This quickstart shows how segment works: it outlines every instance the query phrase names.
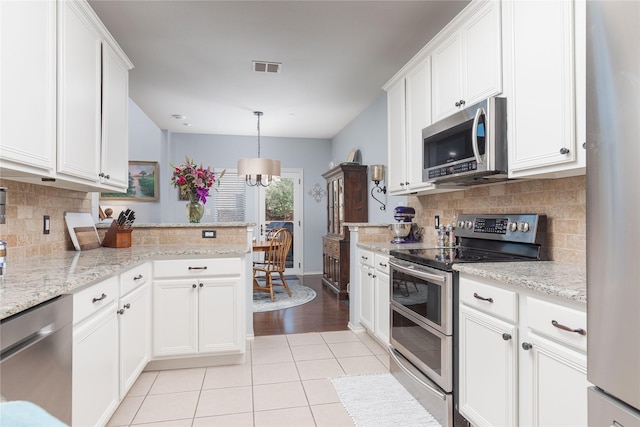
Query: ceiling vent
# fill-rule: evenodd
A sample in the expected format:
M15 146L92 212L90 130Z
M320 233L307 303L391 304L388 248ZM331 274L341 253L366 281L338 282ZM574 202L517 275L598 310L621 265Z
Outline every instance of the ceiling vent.
M274 62L256 61L252 61L253 69L254 72L265 73L279 73L281 69L281 63Z

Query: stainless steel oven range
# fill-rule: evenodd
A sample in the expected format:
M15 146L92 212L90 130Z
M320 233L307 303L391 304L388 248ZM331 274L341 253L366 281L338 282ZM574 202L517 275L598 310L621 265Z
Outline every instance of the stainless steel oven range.
M461 214L458 218L456 232L458 241L456 247L440 247L420 249L399 249L390 251L391 280L390 327L390 351L392 358L392 373L443 426L463 424L465 420L457 412L457 305L458 276L451 266L456 263L514 261L530 261L543 259L542 250L546 233L546 216L534 214Z

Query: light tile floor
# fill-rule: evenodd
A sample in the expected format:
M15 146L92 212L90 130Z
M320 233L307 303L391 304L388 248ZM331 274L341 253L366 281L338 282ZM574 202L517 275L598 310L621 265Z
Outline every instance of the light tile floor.
M257 337L248 345L247 362L240 365L143 372L109 422L108 427L135 426L191 427L220 426L296 426L354 426L329 380L331 377L389 372L389 359L386 351L366 333L356 334L350 331L329 332Z

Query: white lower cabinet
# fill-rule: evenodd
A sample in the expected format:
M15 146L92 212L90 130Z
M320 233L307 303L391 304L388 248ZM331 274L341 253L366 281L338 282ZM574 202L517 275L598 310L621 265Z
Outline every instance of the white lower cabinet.
M518 289L485 279L480 280L460 273L459 345L459 411L475 426L519 425L546 426L586 426L587 422L586 332L586 306L563 299L539 295L531 291Z
M380 342L386 346L389 344L390 318L390 282L388 256L376 253L374 257L375 265L374 290L375 315L374 318L374 333Z
M359 251L359 288L360 293L359 304L359 323L368 330L381 344L388 345L389 341L389 301L390 297L388 255L361 249Z
M151 301L150 282L141 285L136 289L120 299L118 311L119 325L120 365L120 397L123 399L150 359L151 311Z
M475 425L498 426L517 426L516 404L517 368L516 356L517 330L516 326L463 305L460 309L459 362L459 376L460 380L459 411Z
M208 354L222 354L241 353L245 351L244 330L244 288L242 278L241 258L217 258L219 259L163 260L154 262L153 317L153 358L159 358Z
M73 324L72 405L72 426L105 426L120 402L119 395L119 349L117 304L118 298L118 277L112 277L83 290L73 295L74 309Z
M374 256L373 252L365 250L359 250L359 257L360 261L359 268L360 286L359 284L360 296L359 301L360 305L359 312L359 323L368 330L373 332L374 328L374 311L375 307L374 298L375 294L374 273L374 269L373 264L374 260Z

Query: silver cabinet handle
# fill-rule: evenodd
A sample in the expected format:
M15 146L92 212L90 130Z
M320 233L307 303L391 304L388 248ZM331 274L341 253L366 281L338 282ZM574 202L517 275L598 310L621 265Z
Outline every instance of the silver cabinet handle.
M188 267L188 270L206 270L207 268L207 266L199 267L190 267L192 266Z
M564 155L569 153L571 151L568 148L564 147L562 148L561 148L559 152L560 152L560 154Z
M92 300L92 303L95 303L102 300L106 298L108 296L104 293L102 293L101 297L97 298L94 297Z
M522 344L522 348L525 350L530 350L533 346L532 344L527 342L523 342Z
M387 268L388 265L381 262L380 261L379 266L380 266L384 268Z
M130 303L128 303L123 306L125 309L130 309L131 307Z
M586 335L586 330L585 330L581 328L574 329L559 323L555 320L552 320L551 323L554 327L570 332L574 332L579 334L582 335Z
M136 276L132 279L135 280L139 280L143 278L143 276L144 275L140 274Z
M125 310L123 309L119 309L117 312L117 314L122 315L124 314Z
M512 337L511 335L507 333L503 333L502 336L503 340L507 341L511 339Z
M192 288L195 288L193 289L197 288L197 285L196 284L192 284Z

